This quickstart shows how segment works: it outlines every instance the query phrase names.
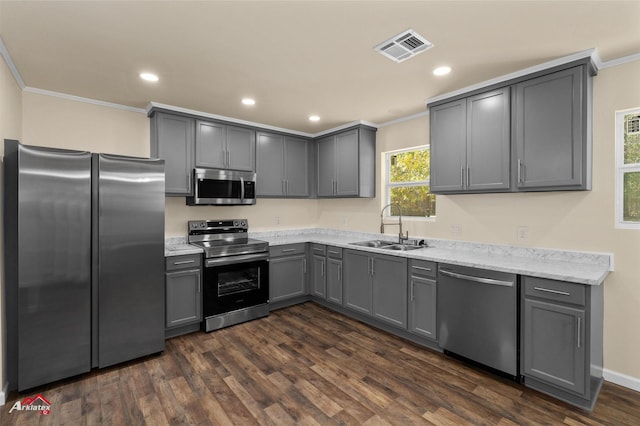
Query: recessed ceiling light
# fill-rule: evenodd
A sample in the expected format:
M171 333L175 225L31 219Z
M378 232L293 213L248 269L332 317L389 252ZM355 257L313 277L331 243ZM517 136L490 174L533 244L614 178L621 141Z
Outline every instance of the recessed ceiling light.
M141 79L152 82L156 82L160 79L159 78L157 75L150 73L145 73L147 72L139 74Z
M246 105L255 105L256 102L255 99L249 98L243 98L242 101L243 104Z
M320 120L320 117L317 115L311 115L307 118L311 121L316 122Z
M433 70L433 74L437 76L441 76L449 74L451 72L451 68L447 66L442 66Z

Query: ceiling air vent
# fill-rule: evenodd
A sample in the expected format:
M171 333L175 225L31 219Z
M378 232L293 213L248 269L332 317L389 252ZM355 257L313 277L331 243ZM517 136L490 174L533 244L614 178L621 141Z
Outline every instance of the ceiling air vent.
M390 39L383 42L374 47L375 50L397 63L399 63L431 48L434 45L411 29L410 29L395 36Z

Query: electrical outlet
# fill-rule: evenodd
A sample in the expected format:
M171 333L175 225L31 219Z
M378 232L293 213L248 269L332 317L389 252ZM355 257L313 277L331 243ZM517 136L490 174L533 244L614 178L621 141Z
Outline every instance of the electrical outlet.
M517 242L524 243L525 243L529 242L529 236L530 232L528 226L520 225L521 226L517 226L517 234L516 236Z
M280 217L278 216L277 215L274 219L276 225L280 224Z
M450 225L449 230L451 236L456 238L460 237L462 232L462 228L460 224L452 224L454 225Z

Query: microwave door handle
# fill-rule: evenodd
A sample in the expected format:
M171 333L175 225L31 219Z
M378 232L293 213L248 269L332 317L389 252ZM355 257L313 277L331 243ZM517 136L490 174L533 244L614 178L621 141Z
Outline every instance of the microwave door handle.
M245 194L244 178L242 177L240 177L241 189L240 195L241 201L241 203L244 202Z

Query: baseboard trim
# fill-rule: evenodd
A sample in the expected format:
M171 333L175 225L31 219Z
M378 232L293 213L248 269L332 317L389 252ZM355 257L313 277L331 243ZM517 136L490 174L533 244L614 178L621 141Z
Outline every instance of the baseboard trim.
M640 392L640 378L633 377L625 374L610 370L605 368L603 371L603 378L607 381L636 391Z

